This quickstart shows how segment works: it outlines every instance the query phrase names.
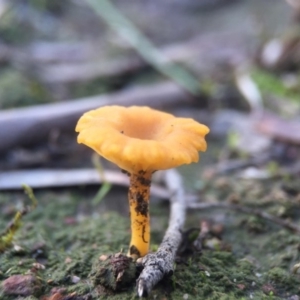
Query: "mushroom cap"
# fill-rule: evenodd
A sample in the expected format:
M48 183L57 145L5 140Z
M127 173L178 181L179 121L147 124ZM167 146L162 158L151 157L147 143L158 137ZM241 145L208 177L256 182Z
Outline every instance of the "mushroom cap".
M78 139L78 143L82 143L93 149L99 154L108 160L116 164L129 173L143 171L152 172L158 170L163 170L198 161L199 157L198 151L205 151L207 147L204 137L209 131L208 127L190 118L178 118L170 114L166 113L146 107L130 106L132 107L112 106L105 106L100 108L86 112L79 120L75 130L79 132Z

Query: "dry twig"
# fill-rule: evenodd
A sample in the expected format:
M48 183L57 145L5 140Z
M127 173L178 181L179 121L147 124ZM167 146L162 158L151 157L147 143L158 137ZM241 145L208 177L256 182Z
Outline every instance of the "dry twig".
M65 83L85 81L97 78L118 77L139 71L150 64L134 53L114 59L108 58L104 55L100 57L96 57L91 53L86 53L86 57L80 60L75 60L69 61L75 56L68 54L68 49L71 54L75 53L88 52L88 50L82 49L85 45L54 45L49 44L49 49L42 45L33 45L31 51L24 49L21 50L26 53L26 60L30 56L34 63L39 63L39 76L45 81L49 83ZM188 65L191 70L197 73L204 68L203 62L211 61L215 62L217 57L221 61L227 62L239 57L239 61L243 61L253 55L250 51L244 48L243 38L240 37L238 33L234 35L230 35L222 33L212 34L197 36L183 42L167 45L157 49L165 58L161 63L165 65L176 62ZM99 45L93 41L84 48L99 49ZM59 62L56 63L46 64L50 58ZM65 52L62 60L61 56L62 49ZM197 61L200 65L195 65L194 61ZM224 40L228 43L224 45ZM221 44L224 47L220 48ZM47 51L50 52L47 56ZM34 53L35 48L37 49Z
M76 169L70 170L58 169L54 170L48 169L40 169L38 170L9 171L0 173L0 190L21 189L24 182L33 188L58 187L73 186L93 184L98 184L104 182L103 177L99 177L99 171L94 169ZM102 172L106 181L115 185L128 186L129 180L127 175L117 171L106 170ZM170 192L166 189L156 184L152 184L151 189L151 194L157 197L166 199L170 197Z
M169 105L175 105L186 101L188 97L186 93L179 87L173 83L169 82L150 86L138 87L119 92L78 99L59 103L38 105L33 107L20 108L16 109L6 110L0 112L0 128L4 129L0 131L0 153L9 150L13 147L18 146L28 145L40 140L44 140L53 129L66 130L73 130L78 119L84 112L105 105L111 105L115 104L127 106L132 105L145 105L151 103L151 106L157 108L165 107Z
M249 214L257 216L264 219L272 222L290 230L295 232L300 233L300 226L296 224L286 220L284 220L270 214L260 210L247 207L235 204L222 203L218 202L213 202L215 203L192 203L188 204L188 208L193 209L201 209L222 208L238 211Z
M139 297L147 296L155 285L165 276L169 276L173 274L173 267L176 253L181 242L182 238L181 231L185 222L186 208L183 186L181 177L176 170L173 169L166 172L165 180L168 187L172 194L171 201L171 210L170 214L169 225L162 242L157 251L157 252L148 254L138 261L145 267L137 280L137 292Z

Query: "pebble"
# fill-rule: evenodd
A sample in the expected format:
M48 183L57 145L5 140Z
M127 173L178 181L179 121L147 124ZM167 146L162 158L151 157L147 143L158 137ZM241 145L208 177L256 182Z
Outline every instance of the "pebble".
M67 264L71 263L72 261L73 260L69 257L66 257L65 262Z
M106 255L101 255L99 258L99 260L104 261L108 259L108 256Z
M38 263L33 263L32 265L35 269L40 270L44 270L45 268L46 267L42 264Z
M38 282L35 276L31 275L13 275L2 282L2 286L3 294L5 295L26 296L34 295L40 288L38 284L37 285Z
M77 283L80 281L80 277L76 276L72 276L72 280L71 278L72 282L72 283L76 284Z

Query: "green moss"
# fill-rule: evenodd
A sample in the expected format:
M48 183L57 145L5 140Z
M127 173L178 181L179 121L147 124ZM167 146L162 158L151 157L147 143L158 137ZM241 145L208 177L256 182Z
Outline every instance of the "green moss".
M276 286L280 294L281 293L286 294L287 292L290 293L298 294L300 292L299 283L299 278L291 274L287 271L286 270L281 268L276 267L272 269L271 269L267 272L266 277L268 281Z
M92 288L89 282L85 280L83 281L78 283L67 287L66 292L67 293L76 293L76 295L85 295L91 292L92 290Z
M254 274L254 267L248 262L238 260L231 252L217 251L210 251L206 250L201 256L195 257L188 267L178 266L174 275L174 280L176 287L174 292L178 291L189 294L193 291L193 295L199 297L196 299L217 299L218 297L222 299L239 299L244 295L246 295L253 282L257 280ZM241 289L241 285L245 287L245 289Z
M63 288L65 295L75 293L80 297L89 296L92 300L101 299L134 299L136 294L134 281L137 275L133 269L125 284L119 290L112 284L103 284L104 276L100 276L101 270L106 272L112 265L102 266L98 258L102 255L110 255L127 249L129 238L129 220L116 213L107 212L96 208L90 203L93 196L87 197L83 192L51 192L37 193L39 204L35 211L25 217L20 232L15 236L14 243L19 247L11 249L0 256L0 282L14 274L24 274L33 270L34 263L42 263L46 268L35 270L36 274L40 278L44 295L49 295L52 288ZM299 293L298 287L300 282L298 275L290 275L289 271L295 263L300 261L299 249L300 237L293 233L270 222L264 221L264 230L259 232L250 230L244 221L252 217L240 213L221 210L210 211L189 211L187 227L198 227L199 220L217 217L224 220L224 230L221 243L230 244L229 251L214 251L210 249L203 249L202 253L190 252L190 256L179 257L174 274L171 279L164 279L151 294L158 299L182 299L186 293L192 299L250 299L269 299L276 300ZM218 199L226 199L233 194L245 205L268 211L288 203L295 212L291 220L298 222L300 218L297 212L298 203L294 198L294 186L291 180L284 183L278 181L248 182L221 178L204 184L205 192ZM152 244L159 245L168 221L168 205L156 204L151 207L153 227ZM0 218L0 229L4 227L14 214L13 210L4 208L13 207L15 199L24 200L21 194L0 195L0 209L11 212ZM114 197L113 191L100 203L103 205ZM115 279L115 272L112 267L109 278ZM4 297L3 300L10 300L13 298ZM258 223L262 221L256 217Z

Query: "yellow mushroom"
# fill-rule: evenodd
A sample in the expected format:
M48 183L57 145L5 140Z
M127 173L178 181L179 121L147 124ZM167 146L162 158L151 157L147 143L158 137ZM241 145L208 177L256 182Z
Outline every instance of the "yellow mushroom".
M113 106L106 106L85 113L79 120L75 130L79 132L78 143L82 143L93 149L99 154L108 160L114 163L130 175L129 199L131 222L131 240L129 250L129 255L134 258L138 258L147 254L149 250L150 238L150 222L148 206L152 173L158 170L163 170L198 161L199 157L198 151L205 151L207 146L204 137L209 131L208 127L189 118L178 118L172 115L146 107L133 106L129 107Z

